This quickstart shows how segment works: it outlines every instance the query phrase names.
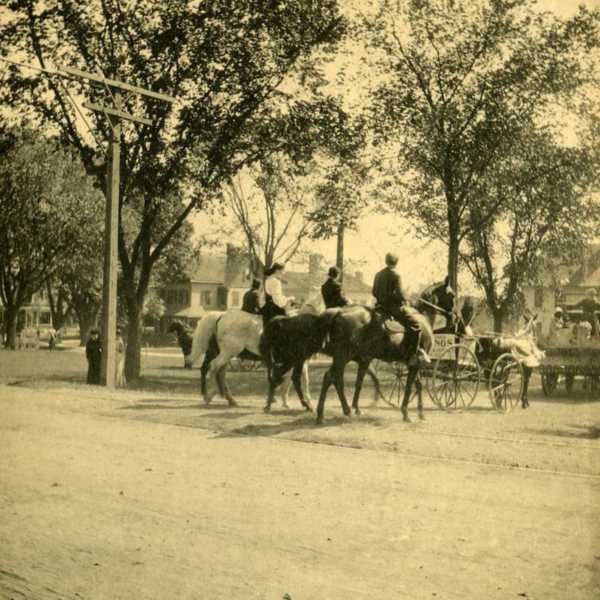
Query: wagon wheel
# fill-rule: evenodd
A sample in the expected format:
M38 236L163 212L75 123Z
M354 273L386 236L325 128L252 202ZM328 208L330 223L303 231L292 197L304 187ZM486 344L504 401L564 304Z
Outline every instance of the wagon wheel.
M522 366L514 357L511 353L505 353L498 357L494 363L490 373L488 385L491 403L494 409L505 413L509 412L518 404L521 399L524 387L524 370Z
M547 373L543 372L541 376L542 389L545 396L551 396L557 388L558 378L558 373Z
M479 363L473 351L466 346L459 344L447 347L436 360L428 390L435 404L444 410L468 408L473 402L479 389L480 375Z

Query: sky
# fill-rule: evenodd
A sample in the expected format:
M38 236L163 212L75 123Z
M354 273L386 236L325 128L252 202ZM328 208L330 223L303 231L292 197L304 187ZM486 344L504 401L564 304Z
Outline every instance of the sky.
M357 231L347 231L345 239L345 257L347 264L347 270L351 272L359 270L363 272L367 281L371 281L375 272L384 266L384 257L387 251L394 251L400 257L398 269L406 288L410 291L417 290L434 281L443 278L446 273L447 249L442 242L422 241L415 238L407 224L400 216L373 214L366 214L361 218ZM578 5L600 8L600 0L538 0L540 10L549 11L561 17L568 17L576 12ZM336 246L336 238L330 240L305 243L302 248L308 252L314 252L324 255L327 264L335 264ZM461 291L468 292L476 291L468 275L464 274L460 281ZM192 221L197 230L204 230L210 220L204 216L196 216ZM360 0L341 0L349 12L364 6ZM306 270L306 264L290 265L292 270Z

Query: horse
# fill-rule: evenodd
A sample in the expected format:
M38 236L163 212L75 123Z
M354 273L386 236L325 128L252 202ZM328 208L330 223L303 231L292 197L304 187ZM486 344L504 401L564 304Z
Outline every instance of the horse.
M192 368L192 365L189 359L192 349L192 345L193 339L189 329L184 324L179 321L173 321L168 328L167 333L176 333L178 343L182 351L184 358L184 368Z
M523 409L529 408L528 393L528 386L534 368L540 366L540 362L546 354L538 348L534 337L533 328L538 315L533 315L527 322L525 326L514 335L499 335L495 337L485 337L478 340L476 355L479 360L489 362L496 360L501 354L511 353L514 357L523 367L523 384L521 394L521 405Z
M268 411L273 397L273 390L290 368L294 369L293 379L301 365L316 351L331 355L334 361L324 376L317 411L317 423L322 423L326 394L332 382L335 386L345 416L352 414L344 393L344 371L348 362L355 361L358 365L358 369L352 407L356 414L360 416L359 399L364 377L373 358L388 362L407 362L408 371L402 411L404 421L409 421L407 407L414 383L417 391L419 416L423 420L421 383L418 377L419 360L411 360L410 348L414 346L413 332L405 333L402 327L387 325L385 317L377 310L362 305L353 305L329 310L311 319L296 317L275 319L266 327L261 344L261 353L268 359L269 389L265 410ZM421 311L415 315L421 327L421 332L418 344L426 353L433 345L432 324L437 313L451 319L454 314L454 293L447 279L423 293L416 306Z
M192 365L197 362L201 356L204 356L201 368L201 390L206 404L210 403L216 393L215 384L221 396L226 398L230 406L236 406L237 404L230 391L225 379L225 370L230 360L235 357L247 358L255 360L263 359L259 348L263 327L262 315L255 315L236 309L231 309L224 312L209 313L198 324L193 336L192 349L188 359ZM308 374L308 369L305 364L301 374L305 391L299 395L302 406L308 411L312 411ZM282 406L287 409L287 396L290 385L291 374L282 388ZM298 307L291 301L285 310L290 311L296 310L313 312L312 307ZM209 393L209 383L213 389Z

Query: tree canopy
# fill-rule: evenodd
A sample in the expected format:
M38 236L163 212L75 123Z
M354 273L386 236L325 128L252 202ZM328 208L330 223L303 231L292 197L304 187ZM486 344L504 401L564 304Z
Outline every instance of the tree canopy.
M367 59L373 74L371 84L371 118L379 165L393 183L392 193L401 197L389 198L403 214L411 218L421 234L448 243L448 273L456 286L459 251L463 239L495 219L507 197L497 196L483 204L479 184L516 150L526 133L542 125L549 126L549 113L554 117L553 135L560 139L562 125L557 107L559 103L566 107L596 79L593 60L598 49L600 13L580 8L574 18L563 20L533 10L534 2L529 0L455 0L409 1L382 0L378 14L364 19L363 30L371 51Z
M151 119L152 125L127 124L122 132L121 207L136 204L141 223L134 237L126 236L122 225L119 234L119 258L127 288L130 323L126 368L128 379L139 373L139 316L154 264L192 210L201 209L216 198L221 185L243 167L279 150L298 160L329 140L338 120L339 106L321 92L320 61L344 35L346 25L335 0L261 3L254 0L198 2L194 0L162 3L144 0L125 6L116 0L95 0L81 4L76 0L26 0L10 3L8 19L0 29L2 53L14 53L43 67L72 66L177 97L175 106L131 93L124 98L124 110ZM86 167L104 185L105 164L98 164L98 147L71 102L72 97L102 104L112 101L106 86L91 86L77 79L67 81L11 67L3 72L0 101L58 131L64 139L78 149ZM92 131L101 141L107 139L110 127L105 115L99 111L86 117Z

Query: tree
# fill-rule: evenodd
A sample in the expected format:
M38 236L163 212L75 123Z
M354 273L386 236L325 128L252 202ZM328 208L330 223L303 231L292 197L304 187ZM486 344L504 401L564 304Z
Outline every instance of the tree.
M227 205L232 212L236 223L242 229L245 239L245 248L253 274L259 278L275 261L285 263L295 256L302 244L311 234L314 224L310 216L312 209L311 183L309 178L300 174L291 162L283 156L272 156L247 170L245 177L239 176L232 180L224 189Z
M35 292L45 287L48 280L52 280L60 268L60 257L67 253L72 256L77 253L79 223L90 213L90 207L99 201L99 195L93 186L93 180L87 176L80 162L63 149L55 140L47 140L31 129L22 128L6 132L1 136L0 169L0 239L4 240L0 246L0 298L4 307L7 330L7 346L15 348L17 320L19 310Z
M487 203L483 211L477 185L506 157L511 155L527 130L535 124L543 123L560 98L564 103L593 79L588 58L598 46L599 10L589 11L582 7L572 19L562 20L532 10L533 0L434 0L430 2L419 0L383 0L376 17L364 19L364 31L370 48L369 63L377 78L372 85L371 106L374 141L379 147L379 163L402 192L401 202L395 201L396 209L412 219L421 235L448 243L448 274L456 288L460 246L465 238L483 227L502 210L501 204ZM472 214L471 205L479 209Z
M357 157L350 159L339 159L335 161L331 168L327 169L323 177L316 187L315 196L317 205L310 215L310 219L314 224L312 234L313 239L326 239L335 235L337 240L336 257L336 265L340 271L340 281L343 281L344 263L344 238L346 229L354 229L362 212L368 203L363 190L367 179L368 170Z
M154 266L190 213L211 203L217 190L244 166L279 150L298 157L311 152L316 133L329 121L331 103L319 93L318 59L332 50L346 28L335 0L257 3L253 0L197 2L193 0L161 3L141 0L126 8L117 0L95 0L81 4L76 0L25 0L9 4L10 15L0 32L1 46L5 52L17 52L44 67L52 60L115 78L158 92L170 93L179 99L175 107L133 94L125 99L124 110L151 118L152 125L127 125L122 133L121 208L138 202L140 227L128 245L122 226L119 232L119 259L125 284L128 319L126 375L129 380L138 376L140 365L140 316ZM61 80L23 73L11 67L2 79L2 101L55 127L78 150L87 167L104 184L105 165L94 164L95 147L69 103L70 95L98 103L108 102L104 87L90 87L77 80L68 82L69 94ZM93 130L106 140L110 127L103 112L91 115Z
M461 255L475 280L485 292L487 306L493 315L495 331L501 332L504 320L517 306L524 284L536 281L550 256L558 263L581 256L582 246L596 235L600 212L600 205L590 192L597 166L586 149L557 146L552 137L539 132L529 132L514 155L505 159L498 169L478 183L483 206L490 202L499 204L498 198L502 196L503 211L481 227L481 219L474 207L471 211L472 225Z

